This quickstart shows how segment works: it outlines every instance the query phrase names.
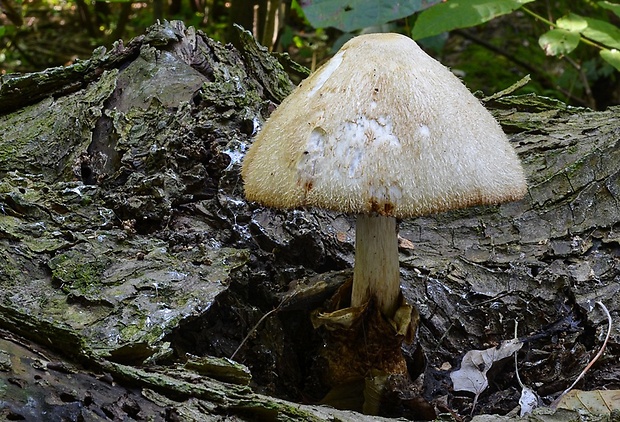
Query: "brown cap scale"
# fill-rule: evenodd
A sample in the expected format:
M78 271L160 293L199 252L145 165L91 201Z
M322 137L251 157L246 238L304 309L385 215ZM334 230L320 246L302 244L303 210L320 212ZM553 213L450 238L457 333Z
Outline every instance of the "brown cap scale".
M385 226L378 231L368 228L375 220L412 217L481 204L492 204L522 198L527 188L523 171L517 156L497 122L460 81L445 67L425 53L410 38L397 34L370 34L356 37L345 44L337 54L299 86L277 109L263 127L244 159L242 173L247 198L278 209L310 206L367 215L358 221L355 271L352 305L356 306L374 296L386 315L394 311L394 294L383 300L376 291L398 291L398 259L395 223L376 223ZM360 236L377 238L378 244L367 243L360 252ZM356 282L368 278L361 288L356 297ZM377 248L390 249L386 253L373 251ZM388 240L380 232L390 231ZM375 260L365 269L367 259ZM380 263L387 258L390 264Z

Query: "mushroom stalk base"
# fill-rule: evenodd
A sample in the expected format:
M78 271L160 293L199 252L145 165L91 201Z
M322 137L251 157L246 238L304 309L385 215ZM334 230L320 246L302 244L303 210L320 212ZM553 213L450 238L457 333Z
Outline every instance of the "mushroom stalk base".
M407 362L402 352L403 341L409 344L413 341L418 321L417 312L399 296L395 319L387 319L376 306L374 301L370 301L359 307L334 309L330 306L337 306L351 295L350 282L342 286L334 296L328 308L323 312L312 313L312 321L315 328L322 327L321 333L325 342L320 354L322 358L317 361L321 372L320 379L331 389L327 396L323 399L323 403L340 408L345 408L371 414L381 413L380 407L383 397L395 397L400 395L400 391L413 391L409 375Z
M373 298L376 305L383 315L389 318L393 317L398 305L400 286L398 243L395 218L386 216L361 214L357 217L356 234L356 246L354 272L351 302L351 307L359 307Z

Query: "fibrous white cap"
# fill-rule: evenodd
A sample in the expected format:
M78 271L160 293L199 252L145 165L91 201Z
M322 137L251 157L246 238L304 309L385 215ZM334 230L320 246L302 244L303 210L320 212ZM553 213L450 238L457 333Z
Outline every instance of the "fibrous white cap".
M422 51L413 40L398 34L371 34L359 36L347 42L335 56L301 84L273 113L255 140L244 159L242 173L247 198L277 208L318 207L353 213L376 213L404 218L475 205L497 203L521 198L527 190L523 170L516 154L495 119L448 69Z

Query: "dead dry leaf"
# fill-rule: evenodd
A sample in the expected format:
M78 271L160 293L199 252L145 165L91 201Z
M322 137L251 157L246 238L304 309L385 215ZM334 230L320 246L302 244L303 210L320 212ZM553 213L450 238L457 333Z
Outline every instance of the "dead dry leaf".
M487 373L494 363L510 356L521 348L523 343L517 339L503 341L500 345L484 350L472 350L466 353L462 360L460 369L455 371L450 374L454 390L471 392L475 394L477 399L478 395L486 389L488 385Z
M575 411L584 410L591 414L608 415L614 410L620 410L620 390L598 390L590 391L572 390L563 396L560 400L557 407Z
M524 386L519 400L520 410L520 416L522 417L531 413L535 409L539 406L539 399L537 395L533 390L529 388Z
M399 249L413 250L414 248L414 243L409 240L399 235L398 238L398 245Z

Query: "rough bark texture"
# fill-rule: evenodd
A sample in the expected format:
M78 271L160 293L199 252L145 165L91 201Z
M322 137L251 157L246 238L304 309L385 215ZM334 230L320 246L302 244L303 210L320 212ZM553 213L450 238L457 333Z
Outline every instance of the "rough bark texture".
M0 79L0 213L0 326L4 329L0 346L0 412L8 418L32 418L41 410L72 420L135 417L181 420L262 418L276 420L360 420L360 415L286 401L318 402L325 390L316 375L324 364L318 355L323 341L310 322L310 312L320 307L352 273L354 218L316 210L275 211L248 204L243 197L238 164L257 129L292 87L280 64L243 33L240 50L219 44L175 21L152 27L144 36L71 67ZM423 400L438 412L469 413L472 397L452 391L449 376L467 350L491 347L513 336L515 319L519 321L519 336L533 336L518 353L522 380L546 399L562 391L598 350L607 321L594 303L602 300L617 321L620 304L620 147L620 113L616 108L601 112L573 109L534 96L496 99L492 106L517 149L528 174L530 193L525 200L495 207L482 207L404 221L400 223L401 285L405 298L420 310L419 347L405 350L411 375L425 374L413 396L386 397L379 405L382 416L419 417L415 400ZM480 396L475 413L504 413L516 405L520 393L511 362L489 374L491 387ZM620 389L620 331L616 322L607 351L579 386L583 389Z

